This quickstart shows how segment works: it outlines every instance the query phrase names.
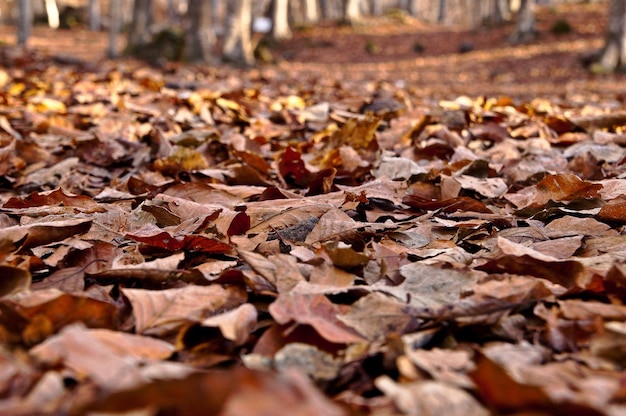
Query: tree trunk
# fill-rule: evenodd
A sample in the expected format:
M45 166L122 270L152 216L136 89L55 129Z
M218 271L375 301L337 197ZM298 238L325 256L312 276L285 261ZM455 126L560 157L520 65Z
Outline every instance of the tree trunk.
M207 62L211 57L211 49L215 42L215 33L212 24L212 3L205 0L189 0L188 3L185 42L184 57L186 61L195 62Z
M520 7L517 18L517 29L510 38L510 41L514 43L525 42L535 39L537 35L535 27L535 14L534 10L535 6L535 0L521 0Z
M56 0L45 0L44 5L45 3L46 15L47 13L49 27L53 29L58 29L60 25L60 20L59 9Z
M626 30L625 28L626 20L625 16L626 12L626 0L611 0L609 7L609 15L608 28L605 43L597 61L593 64L592 69L595 72L600 72L607 73L626 69Z
M109 0L109 16L110 20L109 33L108 55L110 59L119 58L118 43L119 35L121 30L122 24L122 0Z
M320 5L322 13L323 18L328 19L340 19L343 15L341 7L342 0L320 0Z
M90 31L99 31L101 27L102 16L101 15L101 4L100 0L89 0L88 6L89 26Z
M383 14L383 5L381 0L370 0L370 13L374 16L379 16Z
M345 0L345 6L344 17L345 21L351 24L357 23L361 18L361 13L360 6L361 0Z
M225 60L232 62L248 65L254 64L254 59L251 35L251 14L252 8L251 0L234 0L228 2L228 20L223 50L222 54Z
M419 15L419 1L417 0L409 0L408 3L407 7L407 11L411 16L416 17Z
M445 22L446 16L447 7L446 6L446 0L439 0L439 6L437 16L437 23L441 24Z
M283 40L291 38L292 34L289 25L288 16L289 4L288 0L273 0L272 5L272 32L271 32L273 40Z
M32 28L33 15L32 2L31 0L19 0L19 13L18 36L18 45L22 46L26 46L28 39L30 36Z
M135 0L133 11L132 20L128 36L128 43L127 50L132 53L135 51L139 50L149 43L151 39L151 29L153 22L153 0Z
M303 0L304 17L305 23L317 23L319 20L319 16L317 4L317 0Z

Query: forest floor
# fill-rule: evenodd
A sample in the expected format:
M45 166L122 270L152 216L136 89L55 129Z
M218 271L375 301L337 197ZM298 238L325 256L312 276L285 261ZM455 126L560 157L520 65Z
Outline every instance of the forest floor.
M301 415L558 415L618 416L626 414L626 75L591 75L580 63L581 57L603 46L607 2L538 10L539 40L514 47L507 40L515 26L473 30L437 27L392 15L354 27L327 25L294 32L294 38L270 49L275 63L246 68L104 59L107 34L35 28L29 51L14 48L14 28L0 28L0 33L0 130L0 414L21 415L174 414L183 416L284 414ZM572 33L556 36L548 30L560 18L572 24ZM472 44L474 50L460 54L460 46Z
M293 38L273 47L271 51L278 65L264 64L259 66L262 76L294 81L306 76L328 78L348 83L355 82L361 85L389 82L399 87L406 86L415 97L450 99L460 95L477 96L506 96L527 100L537 97L578 102L592 102L600 100L622 100L626 93L626 75L592 75L581 64L581 58L601 48L605 34L607 3L598 3L539 7L537 15L538 37L535 41L513 46L507 39L516 28L512 23L496 27L472 29L423 23L410 18L390 15L366 21L355 27L342 26L330 23L294 31ZM70 56L93 63L104 60L108 35L79 29L54 31L44 27L36 27L29 45L45 54L65 57ZM0 26L0 43L15 44L15 28ZM573 27L570 33L558 35L551 33L550 28L561 18ZM471 45L473 50L466 53L459 53L462 44ZM229 72L229 67L219 67L221 71ZM420 46L424 49L419 52L414 51Z

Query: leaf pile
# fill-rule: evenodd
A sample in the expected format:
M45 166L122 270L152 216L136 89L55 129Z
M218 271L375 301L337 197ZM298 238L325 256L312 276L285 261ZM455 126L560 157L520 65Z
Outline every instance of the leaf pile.
M0 72L0 340L0 414L77 414L139 410L144 414L372 414L485 415L495 413L616 415L626 411L626 264L626 113L618 108L485 97L426 104L410 92L382 83L373 90L305 76L287 83L279 74L172 66L162 71L123 61L96 68L51 64L28 56L8 62Z

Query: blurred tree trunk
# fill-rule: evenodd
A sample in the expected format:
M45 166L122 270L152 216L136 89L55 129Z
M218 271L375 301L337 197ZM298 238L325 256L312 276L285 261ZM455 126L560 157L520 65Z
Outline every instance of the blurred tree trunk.
M380 0L370 0L370 13L374 16L378 16L382 15L383 11L383 2Z
M102 13L101 8L101 4L100 0L89 0L88 5L89 27L90 31L96 31L100 30L102 18L101 13Z
M419 13L419 0L409 0L407 4L407 12L412 16L417 17Z
M19 0L19 12L18 35L17 37L18 41L18 45L22 46L26 46L27 42L32 30L33 12L31 0Z
M361 12L361 0L345 0L344 19L351 24L357 23L362 17Z
M517 18L517 27L515 32L510 36L510 41L514 43L525 42L535 39L537 35L535 27L535 0L521 0L520 7Z
M185 39L184 60L192 62L205 62L209 61L212 55L211 50L215 42L215 32L212 24L213 10L213 3L205 0L189 0L188 3Z
M302 6L304 10L304 19L305 23L317 23L319 20L318 6L316 0L302 0Z
M108 55L110 59L119 58L118 43L119 35L121 30L123 17L122 16L122 0L109 0L109 19L110 17L109 34Z
M342 17L343 13L341 9L342 4L342 0L320 0L320 6L322 13L323 18L328 19L339 19Z
M46 14L48 18L48 23L50 28L54 29L58 29L60 25L60 20L59 9L56 0L45 0L44 5L45 3Z
M604 46L597 60L592 66L593 72L607 72L622 71L626 69L626 31L625 27L626 21L626 0L611 0L609 7L609 18L606 38Z
M128 42L127 51L133 52L139 50L149 43L151 39L151 29L153 22L153 0L135 0L134 4L131 24L128 35Z
M223 50L222 54L225 60L232 62L248 65L254 64L254 59L252 42L251 37L251 30L252 8L251 0L234 0L228 2L228 20L227 24Z
M445 21L447 7L446 9L446 0L439 0L439 5L437 15L437 23L444 23Z
M271 5L272 13L272 38L276 40L283 40L291 38L292 34L289 25L288 16L289 18L289 4L288 0L273 0Z

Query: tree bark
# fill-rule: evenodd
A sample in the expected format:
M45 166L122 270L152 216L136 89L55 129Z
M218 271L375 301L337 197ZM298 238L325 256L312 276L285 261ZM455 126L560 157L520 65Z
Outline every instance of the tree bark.
M291 38L292 34L289 25L288 17L289 5L288 0L272 0L272 38L275 40L283 40Z
M205 0L188 0L187 19L186 25L184 57L186 61L193 62L207 62L211 56L211 49L215 42L215 33L212 24L212 3Z
M608 26L605 44L597 60L592 67L593 72L609 72L622 71L626 69L626 30L625 28L626 20L625 16L626 12L626 0L611 0L609 7L609 17Z
M128 36L128 45L127 49L131 51L139 49L143 47L149 43L151 39L151 29L153 22L153 0L135 0L134 5L131 25Z
M317 1L315 0L303 0L304 17L305 23L317 23L319 20L319 15Z
M382 15L383 11L383 5L381 0L370 0L370 13L374 16L378 16Z
M250 65L254 64L254 57L251 36L251 14L252 8L251 0L235 0L228 2L228 20L224 45L222 53L225 60L241 64Z
M537 35L535 27L535 0L521 0L520 7L517 18L517 29L510 38L510 41L514 43L525 42L535 39Z
M320 0L320 4L322 15L325 19L339 19L342 17L343 13L341 9L342 4L342 0Z
M441 24L445 22L447 8L446 5L446 0L439 0L439 4L437 16L437 23Z
M58 29L60 25L60 20L59 9L56 0L45 0L44 2L47 16L48 18L48 24L50 28L54 29Z
M89 0L88 5L89 27L90 31L99 31L101 27L102 15L101 4L101 0Z
M18 45L22 46L26 46L28 39L30 36L32 28L33 15L32 2L31 0L19 0L19 13L18 36Z
M109 58L114 59L119 57L118 44L119 35L121 30L122 24L122 4L121 0L109 0L109 16L110 20L109 33L108 54Z
M357 23L361 18L361 13L360 6L361 0L345 0L345 5L344 18L348 23L353 24Z

